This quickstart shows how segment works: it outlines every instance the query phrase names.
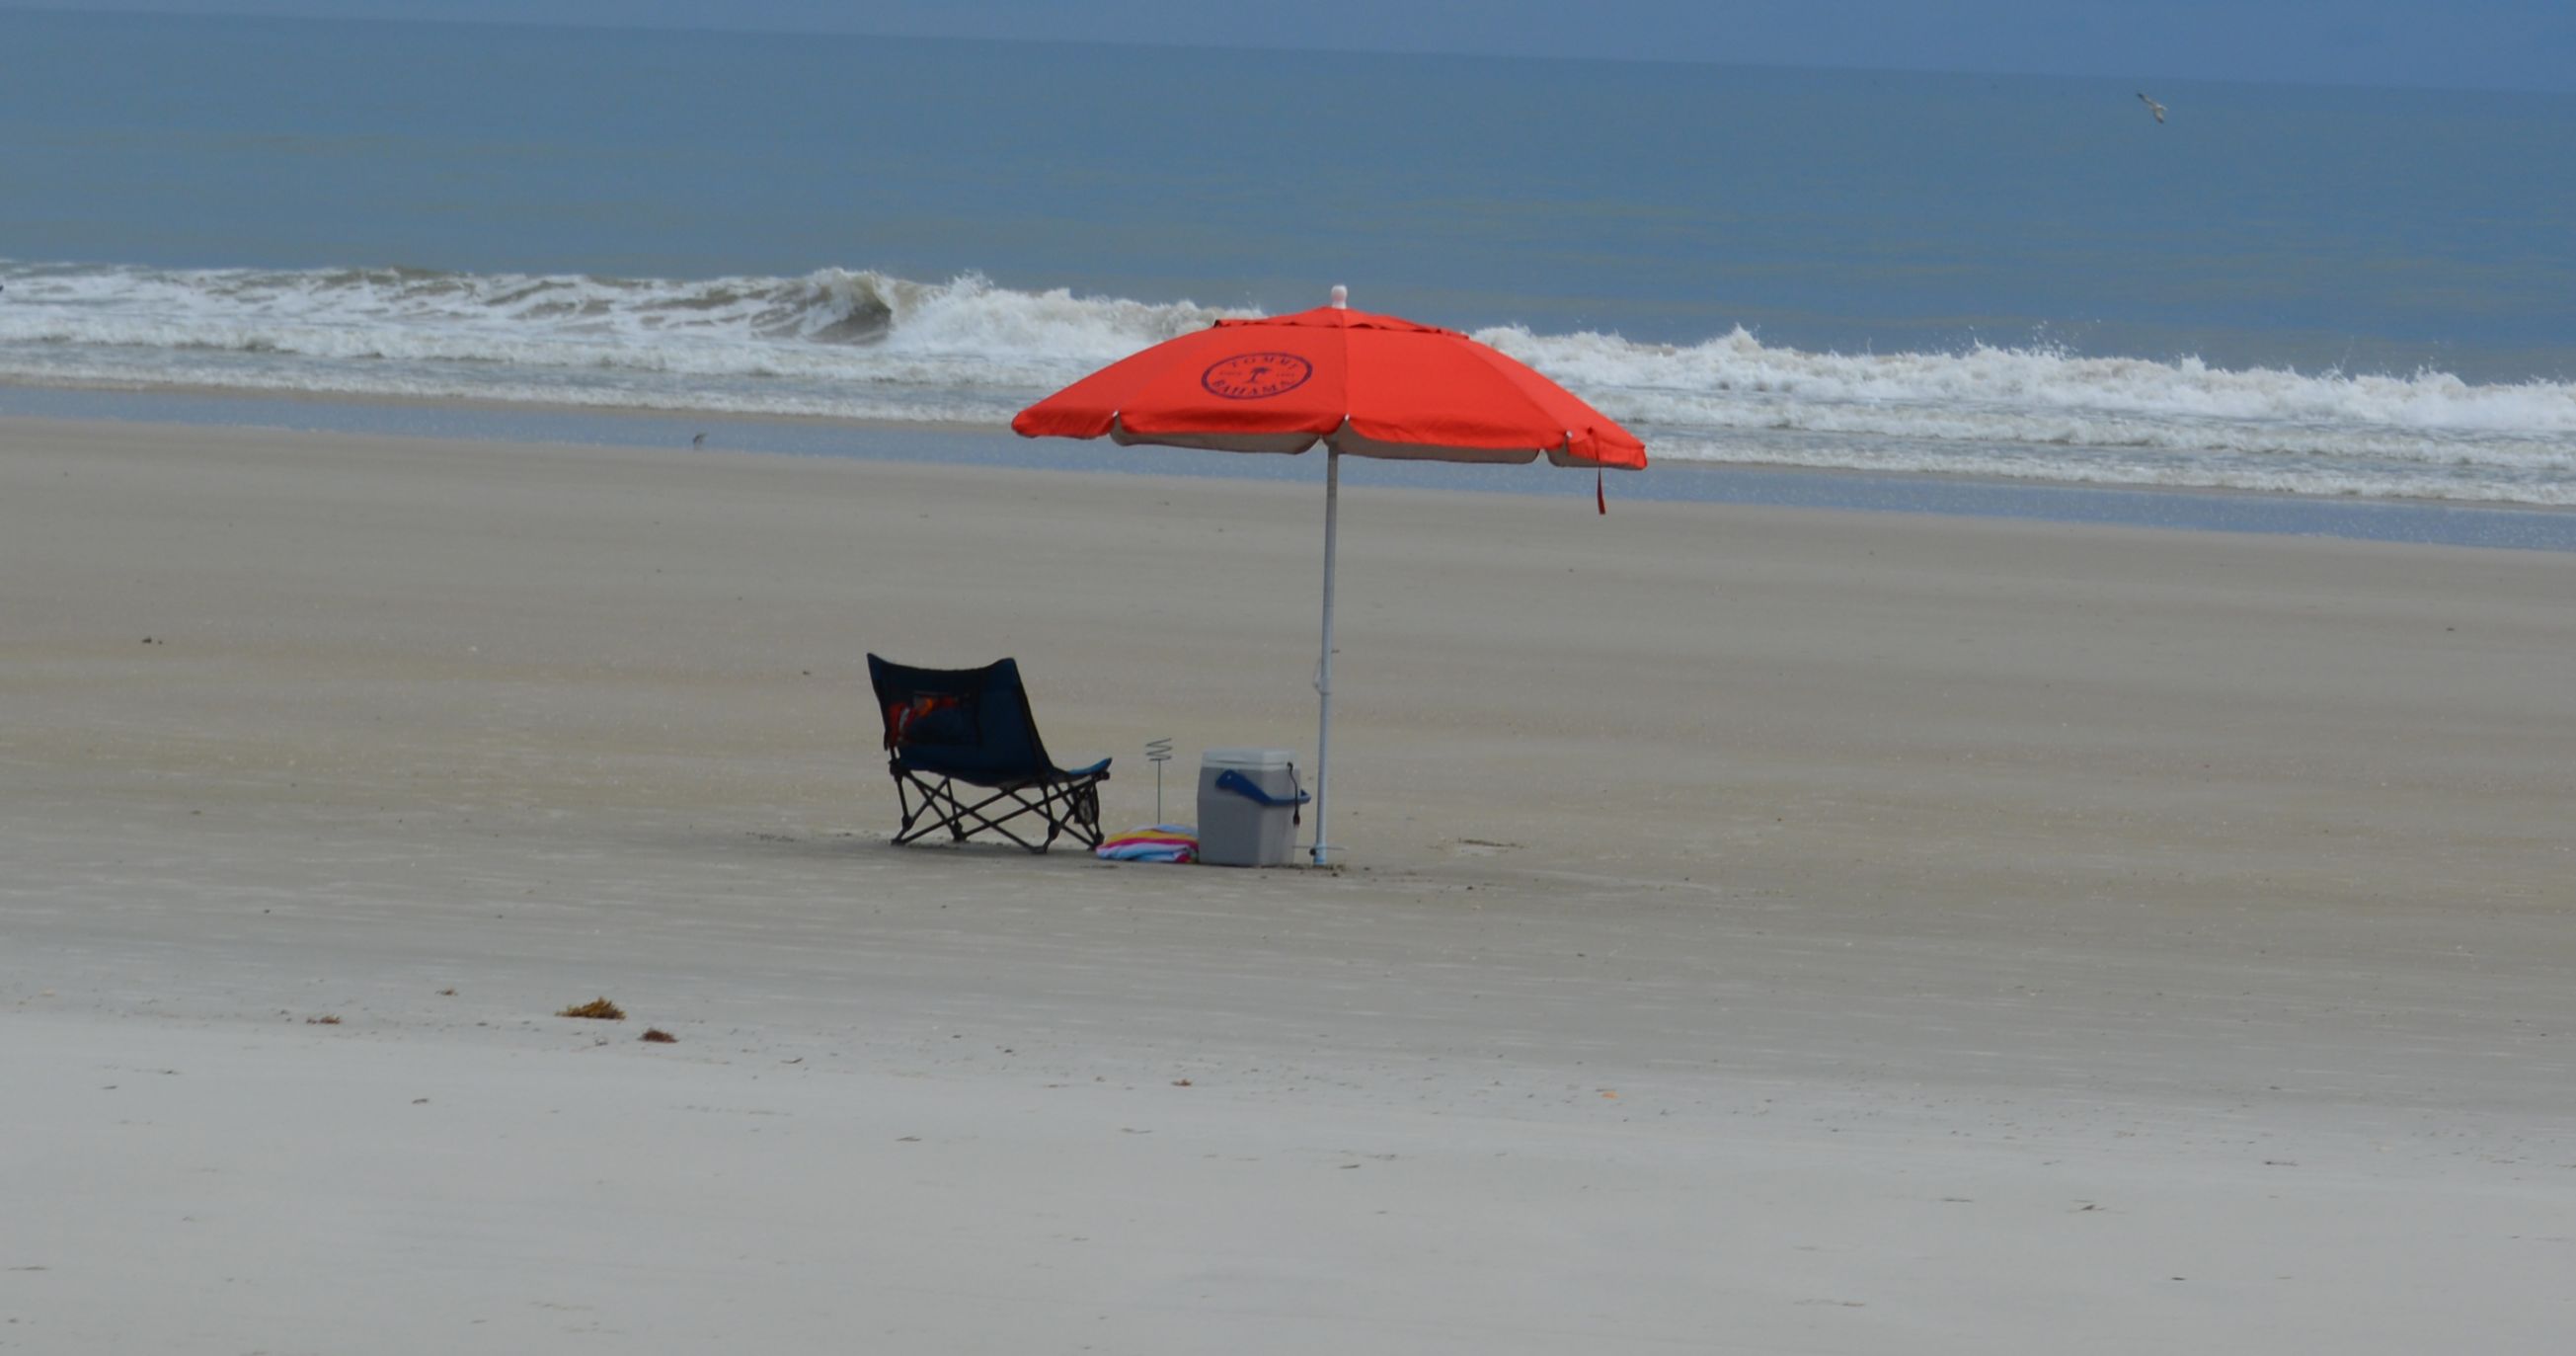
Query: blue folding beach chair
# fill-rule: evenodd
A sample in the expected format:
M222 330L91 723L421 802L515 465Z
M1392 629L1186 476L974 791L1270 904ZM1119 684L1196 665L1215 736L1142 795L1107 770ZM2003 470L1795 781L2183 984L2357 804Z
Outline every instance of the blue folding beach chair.
M1015 660L1006 658L979 669L945 670L902 666L869 654L869 671L884 722L883 738L903 815L894 843L907 844L944 828L958 842L977 832L991 831L1030 851L1042 853L1060 836L1070 835L1089 848L1101 844L1097 786L1108 778L1109 758L1073 770L1054 766L1036 729ZM1011 825L1032 816L1046 827L1043 840L1032 841ZM960 784L979 789L961 796ZM1034 835L1035 823L1020 826Z

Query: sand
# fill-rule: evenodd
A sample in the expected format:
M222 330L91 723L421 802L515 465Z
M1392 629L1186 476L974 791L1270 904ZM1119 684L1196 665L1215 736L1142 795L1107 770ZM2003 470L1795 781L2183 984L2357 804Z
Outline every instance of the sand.
M2576 1313L2576 556L1822 511L1355 489L1344 497L1332 872L1124 866L996 848L896 848L862 656L959 666L1016 654L1057 754L1117 757L1109 821L1152 820L1148 737L1176 740L1165 800L1184 819L1201 746L1310 746L1321 501L1315 486L7 418L0 441L0 1352L674 1351L1567 1352L2559 1351ZM552 1016L605 995L626 1022Z

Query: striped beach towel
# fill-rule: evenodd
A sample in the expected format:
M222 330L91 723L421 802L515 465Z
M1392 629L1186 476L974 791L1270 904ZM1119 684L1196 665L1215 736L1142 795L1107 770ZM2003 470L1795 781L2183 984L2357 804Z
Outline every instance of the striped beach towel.
M1095 850L1097 857L1106 860L1183 863L1196 861L1198 845L1193 826L1164 824L1127 831L1104 840Z

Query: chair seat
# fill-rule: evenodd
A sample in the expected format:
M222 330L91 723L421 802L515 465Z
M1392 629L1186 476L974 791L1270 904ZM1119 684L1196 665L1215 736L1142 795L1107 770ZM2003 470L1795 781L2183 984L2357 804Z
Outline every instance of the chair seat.
M962 783L993 788L1032 785L1105 775L1113 759L1105 758L1081 767L1068 769L1049 766L1034 770L1023 768L996 769L976 766L969 760L949 761L933 751L898 751L894 761L905 770L918 775L949 778Z

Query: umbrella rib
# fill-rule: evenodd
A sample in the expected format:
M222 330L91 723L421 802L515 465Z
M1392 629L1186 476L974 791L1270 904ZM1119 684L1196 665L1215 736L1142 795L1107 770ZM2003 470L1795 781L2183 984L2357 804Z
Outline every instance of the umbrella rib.
M1517 398L1540 417L1553 422L1559 422L1559 415L1545 407L1538 395L1517 379L1516 373L1525 373L1590 410L1590 405L1543 372L1489 345L1477 344L1474 355L1479 362L1503 376ZM1573 429L1560 427L1560 442L1554 446L1570 457L1574 455ZM1587 427L1587 433L1597 435L1601 426L1620 427L1608 416L1593 408L1592 413L1601 423ZM1606 464L1597 454L1589 459L1597 466Z
M1497 350L1463 335L1443 335L1444 339L1464 339L1468 353L1484 371L1491 373L1507 394L1528 416L1527 423L1556 427L1560 438L1552 444L1527 441L1501 441L1490 443L1429 443L1408 445L1431 446L1452 446L1483 451L1572 451L1572 430L1563 428L1557 414L1546 407L1520 380L1514 368L1545 381L1551 380ZM1352 430L1352 415L1347 411L1334 439Z
M1473 355L1479 363L1501 376L1515 397L1537 416L1552 423L1558 422L1555 413L1547 409L1538 398L1517 379L1513 369L1494 362L1499 357L1522 370L1545 377L1488 345L1478 344ZM1572 430L1560 428L1560 446L1570 453L1572 444Z

